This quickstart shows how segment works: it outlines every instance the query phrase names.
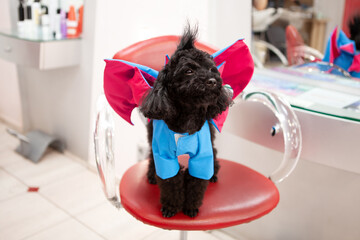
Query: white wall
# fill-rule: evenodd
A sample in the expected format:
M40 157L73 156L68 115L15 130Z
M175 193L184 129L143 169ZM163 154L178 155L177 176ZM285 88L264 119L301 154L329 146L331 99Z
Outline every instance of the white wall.
M135 42L160 35L180 34L188 18L192 24L199 23L199 40L221 48L243 37L249 40L251 34L250 17L250 0L244 1L228 0L219 2L215 0L187 1L168 1L164 0L148 1L127 1L104 0L100 1L85 1L84 14L84 29L81 49L78 50L82 57L81 66L48 71L41 71L34 69L22 67L17 67L13 64L0 60L0 68L2 77L0 81L0 117L6 120L19 129L30 130L39 129L56 136L65 141L69 151L81 158L86 159L93 154L93 149L91 136L96 97L102 92L102 79L104 64L103 59L112 57L115 52ZM144 127L140 124L133 128L118 118L118 129L124 137L119 137L118 144L125 146L119 149L118 156L134 161L137 157L137 144L145 141ZM0 14L0 28L10 28L10 23L15 27L17 1L1 0ZM138 122L135 116L134 123ZM22 97L20 102L20 93Z
M22 130L22 122L21 105L17 74L16 69L16 65L7 61L0 59L0 118L10 125L18 130ZM11 13L9 4L9 0L0 0L0 29L11 29Z
M214 0L209 1L210 10L209 19L210 30L209 32L211 41L216 47L222 48L227 46L236 40L240 38L245 38L245 43L248 44L251 50L251 17L252 1L248 0L245 1L229 0L222 1Z
M6 86L5 89L9 89L9 98L1 95L1 102L6 101L7 105L13 98L18 100L19 92L21 96L22 116L18 117L23 119L22 123L24 132L32 130L41 130L47 133L55 136L65 142L68 151L85 160L88 158L88 140L90 135L89 130L90 121L91 83L93 66L94 40L96 16L95 17L96 1L89 1L89 3L84 9L84 16L83 37L81 41L81 47L77 52L81 57L81 63L79 66L43 71L32 68L17 66L18 85L8 86L14 82L5 82ZM15 26L16 20L16 8L19 2L10 0L2 0L1 11L6 11L11 13L11 23ZM6 73L7 75L2 77L1 81L11 81L14 76L10 73ZM10 5L10 10L7 8L3 10L4 5ZM19 103L14 108L19 112ZM8 64L14 68L14 64Z

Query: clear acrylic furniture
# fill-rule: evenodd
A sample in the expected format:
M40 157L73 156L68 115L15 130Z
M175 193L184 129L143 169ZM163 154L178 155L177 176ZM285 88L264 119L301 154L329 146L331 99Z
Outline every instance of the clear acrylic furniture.
M250 101L265 105L270 108L278 120L269 134L284 134L284 155L282 161L275 171L267 177L239 163L219 158L221 168L218 174L219 181L215 183L210 183L207 190L198 217L192 218L180 213L171 218L165 218L161 216L159 197L159 190L157 186L148 183L146 176L148 161L145 159L126 170L121 179L119 184L116 178L115 165L117 161L124 161L124 159L119 159L114 154L114 148L118 147L114 141L114 117L117 117L108 103L104 95L100 96L97 103L97 111L94 134L95 157L98 171L106 198L117 208L122 207L137 219L146 224L169 230L180 230L180 239L186 239L186 231L193 230L211 230L223 228L249 222L267 214L277 206L280 196L276 185L285 179L294 169L300 156L302 141L300 125L295 114L288 103L284 99L273 93L260 91L253 91L240 94L235 104L245 104ZM141 49L146 53L155 43L161 51L161 63L155 63L151 66L155 69L163 64L163 52L166 47L162 48L160 42L164 41L171 48L175 49L178 37L174 36L166 36L148 40L148 44L144 41L133 45L117 53L114 57L150 66L145 62L140 62L147 58L137 54ZM180 156L178 160L186 164L187 156ZM141 56L138 62L132 58ZM200 45L206 47L212 51L211 47Z

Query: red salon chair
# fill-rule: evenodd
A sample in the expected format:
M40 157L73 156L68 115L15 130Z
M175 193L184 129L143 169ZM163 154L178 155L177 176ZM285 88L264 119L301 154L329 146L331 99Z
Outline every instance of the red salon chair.
M218 183L210 183L207 190L198 217L192 218L180 213L171 218L162 217L159 200L159 190L157 185L152 185L147 182L146 175L148 160L141 161L129 168L123 175L118 185L115 174L115 161L121 160L114 157L113 142L114 132L113 111L102 94L99 99L94 134L95 152L97 167L105 195L112 204L118 208L122 207L137 219L146 224L169 230L181 230L179 239L187 239L187 230L211 230L223 228L249 222L271 212L277 205L279 201L279 193L275 184L280 182L290 174L297 163L301 149L301 135L299 123L289 104L274 94L262 92L247 92L240 95L237 105L249 101L256 101L269 107L275 114L279 122L277 126L283 131L285 149L284 158L278 168L268 177L261 174L241 164L220 158L221 169L218 174L219 179ZM161 69L164 63L164 55L174 53L179 40L179 36L166 36L149 39L135 44L116 53L113 57L149 66L157 70ZM212 54L217 50L198 42L195 46ZM186 163L186 156L179 160Z

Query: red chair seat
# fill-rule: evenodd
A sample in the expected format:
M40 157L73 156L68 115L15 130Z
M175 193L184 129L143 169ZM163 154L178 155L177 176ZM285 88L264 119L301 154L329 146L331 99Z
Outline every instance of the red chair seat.
M121 202L124 208L137 219L147 224L166 229L187 230L210 230L228 227L252 221L270 212L279 203L279 193L274 183L264 176L257 172L243 165L227 160L220 160L221 167L218 176L218 182L209 184L205 195L204 200L197 217L192 218L180 213L171 218L163 218L160 211L161 207L159 200L159 190L157 185L152 185L148 183L146 176L148 161L143 161L133 166L127 170L122 179L120 185L120 192ZM186 159L181 159L181 162L186 161Z

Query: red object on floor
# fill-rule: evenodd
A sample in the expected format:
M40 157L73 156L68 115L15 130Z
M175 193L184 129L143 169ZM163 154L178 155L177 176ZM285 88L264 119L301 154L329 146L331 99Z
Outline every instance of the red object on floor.
M220 160L221 167L218 176L218 183L210 183L205 194L203 205L200 207L198 216L193 219L181 213L176 214L173 218L164 218L161 213L160 195L158 185L153 185L148 183L146 176L148 161L143 161L133 166L126 171L120 183L120 194L122 206L137 219L147 224L166 229L187 230L210 230L228 227L252 221L268 213L277 206L279 199L279 194L278 190L273 182L259 173L243 165L227 160ZM179 160L184 164L188 159L183 157Z
M40 187L28 187L28 192L38 192L39 188Z

